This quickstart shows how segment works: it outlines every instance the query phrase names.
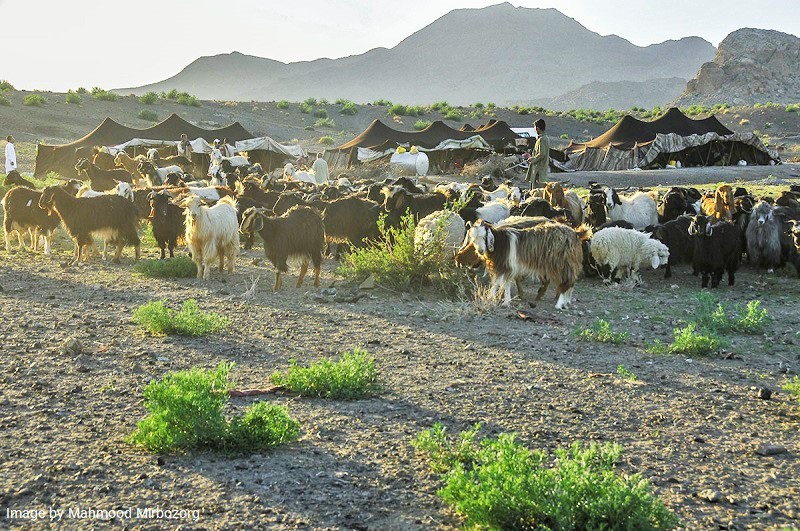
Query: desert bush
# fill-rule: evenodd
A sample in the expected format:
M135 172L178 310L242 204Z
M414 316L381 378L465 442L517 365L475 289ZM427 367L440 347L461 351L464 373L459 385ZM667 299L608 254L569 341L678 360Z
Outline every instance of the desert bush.
M320 99L319 98L318 104L321 105L329 105L329 101L325 98L324 97Z
M88 93L87 89L84 87L78 87L75 92L82 95Z
M138 113L137 117L140 119L152 122L158 121L158 114L153 111L147 109L143 109Z
M152 335L172 335L201 336L220 331L229 325L229 320L221 315L211 312L201 312L195 299L189 299L183 303L180 311L172 310L166 306L166 300L160 301L154 301L140 306L134 311L133 321L147 329Z
M793 396L800 402L800 376L794 376L794 378L790 379L782 386L782 389Z
M481 109L484 108L484 104L480 102L477 102L473 104L473 107L477 109Z
M5 80L0 80L0 91L4 92L17 90L15 88L9 81Z
M322 136L318 141L318 143L325 145L331 145L335 143L335 141L333 137L329 136L325 135L327 136Z
M636 381L637 379L636 375L621 364L617 368L616 372L618 376L624 379L631 381Z
M289 107L289 102L286 100L282 100L276 103L276 108L279 109L288 109Z
M119 100L119 96L115 93L104 90L98 87L94 87L91 93L93 98L98 100L103 101L115 102Z
M301 113L306 114L311 114L312 110L313 110L312 106L304 102L302 102L298 107L298 109Z
M407 106L406 109L406 114L409 116L421 116L425 114L425 108L421 106Z
M4 95L0 95L0 106L10 106L11 104L10 100L6 97Z
M140 103L148 105L154 104L158 102L158 94L155 92L149 91L138 98Z
M316 106L317 104L317 100L311 96L302 102L309 106Z
M487 108L492 109L496 108L496 104L492 102L488 102L486 105Z
M763 333L765 325L770 321L769 312L761 306L761 302L757 300L749 301L745 307L736 306L733 315L729 315L721 303L710 293L706 291L702 291L696 294L697 304L694 320L701 326L716 333L737 333L755 335Z
M243 416L227 421L222 412L228 400L228 375L234 364L222 362L213 370L195 368L189 370L169 373L160 379L151 381L144 390L144 407L150 414L139 422L136 430L128 438L128 442L155 452L169 452L177 450L207 449L240 452L256 451L297 440L299 436L299 423L290 417L286 408L259 402L247 408Z
M590 327L577 330L577 336L584 341L590 341L606 343L621 344L629 337L629 332L613 332L609 322L598 318Z
M569 135L565 133L560 135L560 139L567 140L569 139Z
M459 122L463 121L463 116L460 111L454 109L450 109L444 116L445 119L448 120Z
M283 387L290 391L305 396L339 399L359 399L379 391L379 387L374 358L370 357L364 349L357 348L350 352L345 353L339 361L334 361L327 359L311 364L307 367L299 367L295 360L291 360L290 367L287 372L277 372L272 374L271 379L272 383Z
M451 106L445 101L439 101L441 102L436 102L430 106L431 110L441 112L451 108Z
M78 105L82 103L82 97L78 94L69 89L65 96L65 102L68 104L78 104Z
M319 127L320 128L335 128L336 124L331 118L324 117L326 118L321 118L315 121L314 126L315 128Z
M178 94L176 98L176 103L183 105L195 107L200 107L202 102L195 96L184 92Z
M405 116L407 113L407 106L400 104L394 104L388 109L387 113L390 115Z
M415 130L422 130L430 126L433 123L429 120L417 120L414 124L413 126Z
M378 106L391 106L392 102L388 100L384 99L378 99L373 102L373 105Z
M517 111L519 115L526 115L530 114L530 110L528 108L524 107L520 107Z
M707 114L711 113L711 109L704 105L692 105L684 110L685 114L691 116L695 116L701 114Z
M23 100L23 105L28 106L40 106L46 103L47 99L43 96L37 93L33 93L25 96Z
M661 340L657 340L648 346L647 351L654 354L664 354L669 353L701 356L713 354L725 346L725 342L712 333L702 333L702 331L697 331L697 325L694 323L690 323L682 328L677 328L673 330L674 341L669 345L665 345Z
M314 116L318 118L328 118L328 113L326 109L322 108L316 108L318 109L314 110L313 115Z
M785 107L785 111L788 112L793 112L797 113L800 112L800 103L796 103L794 104L790 104Z
M621 454L621 446L612 444L573 444L570 448L556 450L554 459L543 451L530 449L515 440L515 434L502 433L495 439L486 438L479 443L475 441L478 426L459 435L454 441L450 441L441 425L437 425L421 433L413 443L418 453L428 458L432 469L441 474L445 485L438 492L439 496L464 517L467 528L486 529L548 529L571 530L598 529L636 529L667 530L678 526L678 520L652 492L649 482L637 473L630 476L616 473L614 466Z
M339 113L343 115L354 115L358 113L358 106L354 103L349 101L345 101L340 108Z
M133 265L133 271L136 273L146 277L157 278L191 278L195 277L197 273L196 264L187 256L177 256L179 257L161 260L154 259L148 260L141 260Z

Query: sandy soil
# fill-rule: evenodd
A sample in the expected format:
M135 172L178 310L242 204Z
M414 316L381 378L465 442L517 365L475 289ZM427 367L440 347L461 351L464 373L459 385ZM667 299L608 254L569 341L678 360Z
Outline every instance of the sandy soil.
M528 300L515 303L535 316L533 323L501 309L477 315L466 301L448 301L430 293L402 295L378 288L356 303L325 303L314 300L314 288L296 289L288 278L281 293L272 294L273 269L263 264L261 248L241 253L235 276L213 275L212 281L144 279L131 275L129 255L121 267L95 262L87 266L66 267L69 247L61 241L58 255L0 254L0 509L157 507L200 510L199 521L117 520L114 524L153 530L180 524L186 529L247 528L316 529L451 529L462 522L435 495L441 484L415 455L409 441L420 431L439 421L455 432L481 421L485 436L513 430L530 446L550 450L579 441L613 441L623 445L622 473L641 472L688 529L778 529L800 523L799 404L780 390L785 374L800 367L800 280L788 269L769 276L744 267L734 288L715 291L727 306L758 298L775 318L761 337L733 336L723 355L701 358L646 354L644 341L669 340L672 329L690 317L699 282L684 265L669 282L653 271L644 274L644 286L633 289L603 287L596 279L583 279L577 287L577 301L569 312L556 312L549 301L531 307ZM373 399L345 402L276 395L232 400L232 413L259 399L287 405L302 425L301 441L271 452L236 458L204 453L156 456L129 446L123 441L143 415L142 390L149 381L170 371L234 360L233 380L240 389L267 385L270 372L287 368L290 357L304 363L343 352L361 345L376 357L385 391ZM135 306L163 297L176 307L183 299L196 298L203 309L222 312L234 322L232 329L209 338L149 337L130 321ZM578 342L572 333L600 317L632 335L622 346ZM86 349L79 356L60 351L68 337L79 337ZM767 458L754 452L763 443L782 445L787 452ZM252 275L262 278L254 299L241 299ZM333 261L325 261L324 286L338 285ZM697 497L705 488L719 491L722 500L714 504ZM0 527L48 527L8 520L0 513ZM638 376L634 383L614 374L620 364ZM757 388L774 390L772 400L758 399ZM71 520L65 527L92 527L93 523Z

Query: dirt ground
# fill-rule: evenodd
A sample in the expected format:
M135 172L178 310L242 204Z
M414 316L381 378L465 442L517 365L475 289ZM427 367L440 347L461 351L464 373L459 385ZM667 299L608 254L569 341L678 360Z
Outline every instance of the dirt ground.
M667 281L656 271L645 272L643 287L605 287L596 279L581 279L572 309L558 313L549 299L532 307L528 298L514 305L533 314L534 321L521 321L515 313L501 308L481 315L466 301L448 301L432 293L399 294L378 287L356 303L321 303L313 286L297 289L288 278L281 293L273 294L274 269L264 263L262 247L241 253L234 276L214 273L211 281L145 279L132 274L129 249L121 266L96 261L86 266L66 267L71 248L62 239L56 255L0 252L0 455L0 528L86 528L105 524L78 520L49 523L7 519L6 509L159 507L200 511L198 520L116 519L113 525L149 529L180 526L184 529L452 529L462 521L435 496L441 483L416 456L410 442L418 432L440 421L454 433L481 421L485 436L514 430L531 447L552 450L579 441L617 442L624 447L621 473L642 473L687 529L781 529L800 525L800 437L800 404L779 389L786 377L800 369L800 280L790 267L770 276L743 265L734 287L714 291L727 307L758 298L774 317L763 336L731 335L725 352L709 357L646 354L644 341L670 341L672 329L690 319L699 282L684 265ZM272 371L285 369L292 358L303 364L357 347L365 347L376 359L385 391L373 399L346 402L273 395L232 400L231 414L259 399L286 405L302 425L301 441L273 451L235 458L208 453L157 456L130 446L123 441L144 415L141 392L148 382L170 371L236 362L232 377L237 388L265 387ZM205 338L150 337L130 321L134 307L152 300L167 299L173 307L194 297L202 309L226 314L234 324L226 332ZM631 336L620 346L577 341L573 332L601 317ZM336 263L326 259L322 286L349 290L334 273ZM61 345L70 337L80 338L86 350L79 355L62 352ZM786 452L765 458L754 451L765 442L785 447ZM260 278L254 299L240 297L255 277ZM714 504L697 495L708 488L721 493ZM619 364L637 376L634 382L616 375ZM771 400L758 399L758 388L773 390ZM144 257L157 257L157 250L148 247Z

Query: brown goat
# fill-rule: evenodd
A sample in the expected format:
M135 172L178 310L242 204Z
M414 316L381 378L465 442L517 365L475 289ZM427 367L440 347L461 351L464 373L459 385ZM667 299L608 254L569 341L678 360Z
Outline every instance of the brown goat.
M735 204L732 186L725 184L719 186L712 197L704 197L701 204L704 215L711 216L717 221L722 220L732 222L735 209Z
M584 211L585 205L575 192L566 192L562 184L554 181L546 183L543 193L543 197L552 207L564 209L568 210L572 216L574 224L577 226L583 223Z

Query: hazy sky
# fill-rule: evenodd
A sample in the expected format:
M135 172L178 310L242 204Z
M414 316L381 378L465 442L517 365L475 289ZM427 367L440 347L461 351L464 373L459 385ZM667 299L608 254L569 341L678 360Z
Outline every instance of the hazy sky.
M285 62L359 54L377 46L390 47L454 8L491 6L500 0L405 0L401 11L395 2L375 0L303 0L294 2L247 0L137 0L125 2L113 0L0 0L0 18L3 22L4 49L0 76L19 88L61 91L79 86L108 88L141 85L171 77L197 57L234 51L281 60ZM529 7L555 7L597 33L620 35L640 46L697 34L716 45L730 32L741 27L774 29L800 36L799 0L670 0L666 2L634 0L516 0L513 5Z

